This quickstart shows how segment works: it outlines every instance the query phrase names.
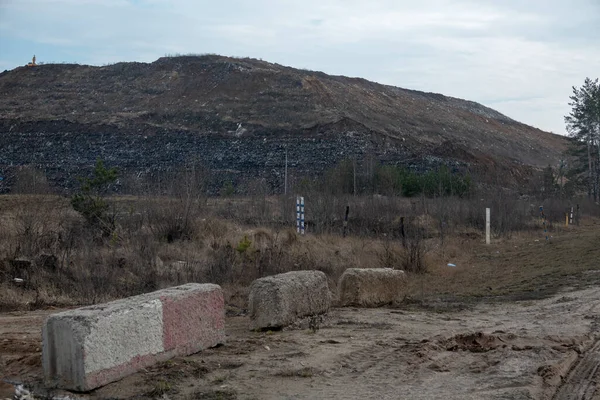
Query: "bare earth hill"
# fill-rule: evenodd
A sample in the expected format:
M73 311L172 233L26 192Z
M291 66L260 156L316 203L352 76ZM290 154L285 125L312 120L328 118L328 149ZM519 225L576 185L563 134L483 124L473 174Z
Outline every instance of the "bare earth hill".
M0 176L4 177L0 190L7 190L16 166L30 164L44 170L51 180L65 187L100 157L135 176L156 174L195 160L240 182L249 178L264 177L274 188L282 185L284 149L287 145L292 178L316 174L346 158L355 158L361 167L369 159L421 169L444 163L476 173L493 173L506 181L521 182L535 169L556 163L567 143L566 139L520 123L480 104L437 94L408 90L358 79L296 69L253 59L241 59L216 56L163 57L152 63L121 63L100 67L66 64L54 64L17 68L0 74Z

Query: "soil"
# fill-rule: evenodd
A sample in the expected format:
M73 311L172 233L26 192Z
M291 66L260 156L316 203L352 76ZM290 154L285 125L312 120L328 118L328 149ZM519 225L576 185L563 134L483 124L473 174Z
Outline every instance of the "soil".
M537 233L515 235L510 239L496 238L489 247L475 239L463 242L447 242L442 255L432 249L429 274L409 276L406 299L395 306L370 309L334 307L313 331L306 320L284 331L253 332L243 306L229 305L226 323L227 345L159 364L89 393L81 394L50 392L42 386L41 345L41 328L46 317L62 308L0 313L0 400L12 396L16 382L24 384L41 399L62 395L84 399L395 399L600 399L600 341L600 273L599 260L600 220L588 219L579 227L555 228L548 243ZM445 266L448 262L456 264L452 269Z
M227 399L395 399L593 399L596 394L597 367L600 360L600 346L596 342L600 304L600 288L591 287L583 289L564 288L554 296L544 299L499 303L483 302L436 312L416 309L388 308L367 309L336 308L329 313L316 332L309 329L307 320L292 329L275 332L251 332L247 316L227 317L227 345L160 364L84 395L69 395L73 398L107 399L112 398ZM44 317L56 310L0 314L0 342L2 375L6 381L26 383L41 397L49 394L39 386L42 377L40 331ZM0 395L9 396L7 389Z

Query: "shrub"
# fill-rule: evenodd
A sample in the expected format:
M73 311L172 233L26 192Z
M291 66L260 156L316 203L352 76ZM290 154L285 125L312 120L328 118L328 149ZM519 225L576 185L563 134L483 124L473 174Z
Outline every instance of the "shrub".
M406 226L405 254L402 265L402 269L407 272L421 274L427 272L427 267L425 261L425 257L426 251L424 237L425 239L425 229L421 226L412 218Z
M203 166L192 164L178 170L172 175L166 176L167 185L166 196L157 196L150 191L150 195L154 194L154 198L146 202L143 206L148 226L158 239L171 243L177 240L191 240L197 233L197 220L200 216L206 201L206 195L205 191L207 174Z

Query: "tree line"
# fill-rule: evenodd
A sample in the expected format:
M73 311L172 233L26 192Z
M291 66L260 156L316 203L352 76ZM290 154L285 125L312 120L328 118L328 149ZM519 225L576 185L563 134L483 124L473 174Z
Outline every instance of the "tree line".
M368 173L360 172L355 160L347 159L342 161L314 181L303 180L299 186L300 191L318 191L334 195L355 194L377 194L389 196L399 196L408 197L423 196L432 198L437 197L455 196L462 197L469 196L475 188L471 176L467 173L451 170L447 165L441 165L428 171L418 172L402 166L381 164L377 164L367 168Z

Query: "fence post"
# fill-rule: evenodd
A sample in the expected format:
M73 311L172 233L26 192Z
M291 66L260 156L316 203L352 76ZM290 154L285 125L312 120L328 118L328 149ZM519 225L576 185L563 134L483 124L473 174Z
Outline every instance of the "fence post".
M349 212L349 206L347 206L346 209L345 213L345 217L343 225L343 237L346 237L347 233L348 222Z
M405 226L404 222L405 218L401 216L400 221L400 233L402 240L402 244L403 248L407 249L407 244L405 230Z
M543 206L540 206L539 209L540 209L540 213L544 230L545 238L547 242L548 240L548 236L546 224L546 218L543 210Z
M486 243L488 246L491 242L491 233L490 212L490 208L486 208Z

